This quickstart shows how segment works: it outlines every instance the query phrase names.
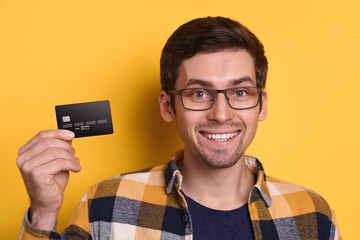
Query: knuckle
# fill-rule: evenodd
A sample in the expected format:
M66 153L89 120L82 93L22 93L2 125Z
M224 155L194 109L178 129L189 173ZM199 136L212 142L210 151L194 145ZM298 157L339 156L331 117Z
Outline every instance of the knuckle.
M22 167L21 169L23 174L27 175L31 175L31 171L30 164L29 162L25 162Z
M22 158L19 156L16 160L16 164L18 167L19 169L22 165Z
M67 169L71 167L72 163L73 162L64 160L62 163L62 167Z
M67 161L63 159L58 159L53 163L57 163L56 164L59 168L60 169L66 169L67 167L68 161Z
M42 138L44 139L40 140L40 142L45 148L49 148L53 146L54 144L54 140L50 138Z
M61 153L60 149L59 149L55 147L50 147L46 152L46 154L52 157L56 157L56 156L60 155L60 151Z
M73 148L70 143L66 142L62 142L61 144L62 144L63 149L69 152L72 152L73 150Z
M38 168L31 169L33 170L29 172L29 173L33 179L37 179L41 177L43 173L42 174L41 168L37 167Z
M46 131L40 131L35 137L40 139L45 138L46 134Z

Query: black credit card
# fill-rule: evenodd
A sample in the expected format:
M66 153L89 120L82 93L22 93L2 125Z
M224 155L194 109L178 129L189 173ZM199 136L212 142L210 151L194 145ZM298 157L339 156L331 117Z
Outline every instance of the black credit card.
M58 129L64 129L69 130L75 133L75 137L82 137L100 135L109 134L113 134L112 116L111 118L110 102L107 100L103 101L80 103L64 105L59 105L55 106L57 121Z

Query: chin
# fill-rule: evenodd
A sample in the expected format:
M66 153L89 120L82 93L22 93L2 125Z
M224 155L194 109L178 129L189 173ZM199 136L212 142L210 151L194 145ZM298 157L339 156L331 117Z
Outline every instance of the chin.
M206 154L202 151L200 151L200 155L202 160L209 166L213 168L221 168L221 169L233 167L240 159L242 155L242 152L240 147L234 154L230 154L225 150L217 150L212 154Z

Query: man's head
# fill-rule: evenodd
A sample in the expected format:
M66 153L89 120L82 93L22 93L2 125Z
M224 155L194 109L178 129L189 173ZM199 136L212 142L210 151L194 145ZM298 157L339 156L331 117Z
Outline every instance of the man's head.
M171 36L168 40L163 49L160 62L161 81L162 89L166 91L175 89L175 83L177 79L179 66L183 61L192 57L199 53L216 52L227 49L244 49L254 58L256 77L256 86L265 89L268 66L267 59L265 55L263 46L256 36L240 23L228 18L220 17L208 17L195 19L180 26ZM172 106L174 110L174 99L172 96Z
M183 141L185 153L184 158L194 164L203 163L215 168L227 168L235 165L244 154L254 137L257 129L257 122L265 119L267 112L267 103L266 90L261 91L265 86L267 67L267 62L262 45L252 33L238 23L229 19L219 18L211 18L197 19L183 25L171 36L164 48L161 60L161 66L162 90L159 97L160 111L165 121L176 121L180 136ZM211 101L212 105L207 104Z

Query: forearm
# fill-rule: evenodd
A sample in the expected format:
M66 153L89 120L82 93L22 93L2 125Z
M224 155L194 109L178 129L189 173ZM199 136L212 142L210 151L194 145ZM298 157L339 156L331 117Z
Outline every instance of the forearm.
M56 222L55 223L52 229L48 230L45 230L35 226L30 223L30 209L26 212L20 232L17 239L29 240L42 239L61 239L61 235L55 232Z
M57 218L58 212L48 213L41 212L40 210L31 208L30 209L28 212L28 218L31 225L38 229L41 229L47 231L51 231L55 229Z
M81 212L88 205L83 203L85 202L80 202L79 207L74 213L70 221L69 225L61 235L55 231L56 226L56 222L53 229L49 230L44 230L40 228L36 227L29 221L30 217L29 214L29 210L26 212L20 232L17 239L20 240L29 240L52 239L82 239L87 240L92 239L91 236L89 224L88 222L84 221L85 220L83 216L87 215L87 211Z

